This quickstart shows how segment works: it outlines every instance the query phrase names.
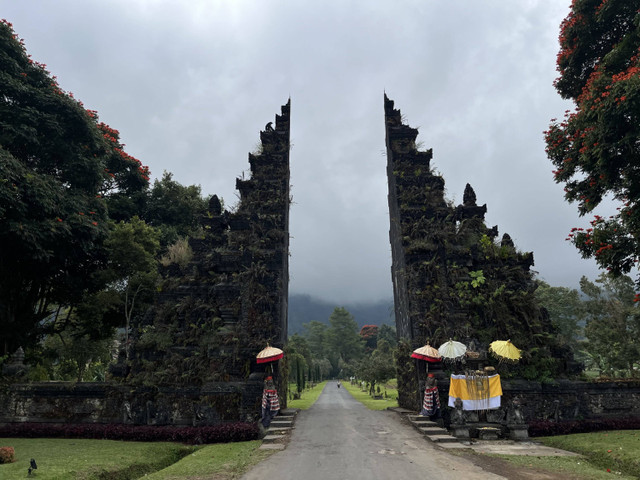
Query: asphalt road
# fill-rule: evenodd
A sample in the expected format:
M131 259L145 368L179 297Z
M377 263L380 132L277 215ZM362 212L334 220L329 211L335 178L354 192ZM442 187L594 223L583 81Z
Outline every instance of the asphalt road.
M386 411L371 411L358 402L343 388L337 388L336 382L329 382L316 403L309 409L298 414L289 444L286 449L273 455L243 476L244 480L260 479L295 480L329 480L344 479L465 480L504 479L504 477L484 471L466 459L449 454L437 448L412 427L403 423L397 413Z

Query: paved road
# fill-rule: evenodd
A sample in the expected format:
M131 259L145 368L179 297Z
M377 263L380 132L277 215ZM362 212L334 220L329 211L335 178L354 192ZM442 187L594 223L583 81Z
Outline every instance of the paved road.
M396 413L388 411L371 411L358 402L343 388L337 388L336 382L329 382L316 403L309 409L298 414L289 444L286 449L273 455L242 477L246 480L260 479L295 480L387 479L422 480L456 479L465 480L504 479L500 476L483 471L466 459L449 454L438 449L412 427L404 424Z

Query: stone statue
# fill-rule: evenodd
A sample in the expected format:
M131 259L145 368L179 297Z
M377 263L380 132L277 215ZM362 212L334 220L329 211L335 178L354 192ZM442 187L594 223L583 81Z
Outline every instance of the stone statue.
M454 402L454 410L451 415L451 425L462 425L466 424L466 420L465 415L463 409L463 403L460 398L456 398Z
M526 423L524 419L521 409L520 402L516 399L514 399L510 408L507 415L507 423L511 425L522 425Z

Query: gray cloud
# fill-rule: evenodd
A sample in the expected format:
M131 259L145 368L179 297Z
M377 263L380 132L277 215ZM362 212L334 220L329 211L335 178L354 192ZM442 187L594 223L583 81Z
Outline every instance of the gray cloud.
M291 167L294 201L291 213L291 290L342 302L391 297L387 194L384 150L383 91L395 100L410 125L420 128L419 140L434 151L433 164L445 177L449 197L460 202L465 183L473 184L480 203L488 203L487 222L512 235L520 249L534 252L539 275L553 284L575 286L580 276L598 274L593 262L583 260L564 239L569 228L587 221L578 219L576 209L563 201L561 187L553 183L541 132L568 107L553 90L558 27L569 8L570 0L532 0L520 2L455 0L291 2L114 0L106 2L0 0L3 14L12 23L34 58L46 64L65 89L71 91L90 108L98 110L102 119L119 130L129 152L148 164L156 178L168 169L183 184L200 184L204 192L222 195L228 204L235 203L235 178L248 169L247 154L258 144L258 132L292 96Z

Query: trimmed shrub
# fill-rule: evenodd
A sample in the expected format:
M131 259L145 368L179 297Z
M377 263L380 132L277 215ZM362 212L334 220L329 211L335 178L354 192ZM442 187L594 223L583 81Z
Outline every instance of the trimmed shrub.
M625 430L640 429L640 417L616 417L612 418L591 419L570 421L561 421L557 422L549 420L537 421L533 421L529 422L529 436L536 437L562 435L567 435L577 433L586 433L607 430Z
M31 423L16 423L0 426L0 437L39 438L85 438L136 441L170 441L191 444L199 444L222 443L255 440L259 438L259 428L257 424L236 422L211 426L193 427L119 425L109 424L53 424Z
M13 463L15 460L15 451L13 447L0 447L0 464Z

